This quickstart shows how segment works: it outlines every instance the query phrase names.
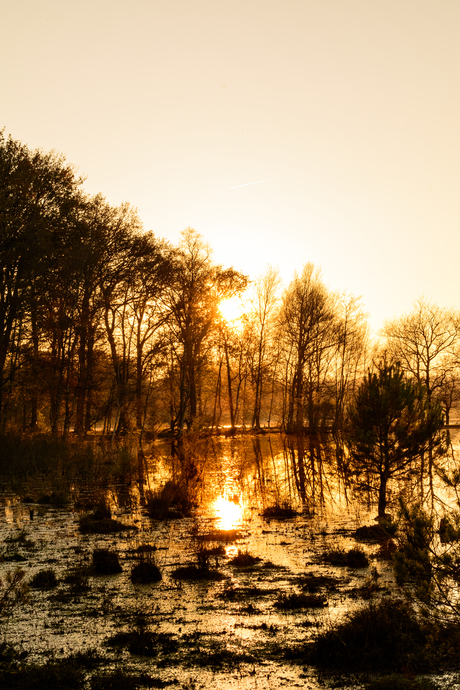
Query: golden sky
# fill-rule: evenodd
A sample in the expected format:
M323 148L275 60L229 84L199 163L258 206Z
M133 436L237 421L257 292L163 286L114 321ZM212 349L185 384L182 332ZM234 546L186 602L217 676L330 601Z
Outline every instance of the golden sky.
M308 260L322 266L324 281L332 288L361 295L374 327L408 309L421 294L443 306L460 307L460 166L460 0L114 0L4 0L0 3L2 30L0 46L0 128L33 147L59 150L87 176L86 190L103 193L112 204L126 200L137 206L146 228L175 242L186 225L195 228L214 246L216 260L256 276L270 263L279 266L285 281Z

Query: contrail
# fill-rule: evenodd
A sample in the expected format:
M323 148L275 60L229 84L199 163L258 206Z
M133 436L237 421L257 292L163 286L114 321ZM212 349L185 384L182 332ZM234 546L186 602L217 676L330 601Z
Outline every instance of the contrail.
M234 186L229 188L229 189L233 189L241 187L246 186L257 184L267 181L271 180L273 178L268 178L266 179L254 182L248 183L243 184Z

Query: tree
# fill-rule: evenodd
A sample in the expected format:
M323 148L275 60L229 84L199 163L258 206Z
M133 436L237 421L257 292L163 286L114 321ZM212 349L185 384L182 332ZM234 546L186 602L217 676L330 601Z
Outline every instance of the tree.
M456 390L452 380L457 378L458 357L457 352L460 335L460 312L444 309L422 298L415 302L413 311L396 320L386 323L382 333L387 337L388 351L395 361L399 361L402 369L415 378L417 382L424 384L428 398L445 404L446 418L450 410L451 394ZM433 496L433 453L428 446L428 473L431 493ZM425 469L422 461L421 472L421 486Z
M350 455L355 465L356 470L378 480L378 516L384 518L387 501L387 486L390 478L402 478L413 463L419 461L430 446L434 454L441 455L445 450L445 440L442 432L443 416L440 405L430 400L426 388L422 385L406 377L399 364L389 364L385 360L378 364L375 371L369 372L357 392L348 412L347 441Z
M194 229L188 228L184 231L175 257L172 280L166 292L166 304L172 315L169 322L172 346L179 370L179 402L176 418L171 420L172 429L176 426L181 434L185 424L191 428L201 413L201 387L204 369L211 344L211 336L218 325L217 313L219 302L235 295L244 290L247 284L247 278L232 268L226 269L213 263L211 248Z
M334 299L322 281L320 271L311 263L307 263L300 275L296 274L283 295L280 313L280 336L283 340L285 356L285 402L284 425L288 432L300 433L304 430L306 420L310 431L316 431L316 415L319 400L318 379L325 355L338 340L335 332Z
M281 280L277 269L269 266L265 273L256 280L254 288L254 296L252 302L252 309L249 316L253 330L253 350L251 376L254 392L254 403L252 421L252 427L259 429L263 398L276 354L274 346L275 336L275 324L274 315L278 302L278 292Z
M14 372L9 364L17 360L17 353L11 350L20 342L14 337L18 330L18 323L26 321L31 313L31 306L39 289L49 278L50 267L56 263L55 242L65 228L68 215L73 208L77 192L82 180L76 177L74 168L55 152L45 153L39 150L34 151L0 132L0 421L4 427L4 394L6 385L10 382ZM30 338L35 338L33 317L30 324Z
M424 383L429 398L441 396L445 383L451 376L457 365L456 349L460 340L460 312L444 309L422 298L416 301L412 312L385 324L382 334L387 338L388 350L394 360L399 361L402 369L413 376L420 383Z

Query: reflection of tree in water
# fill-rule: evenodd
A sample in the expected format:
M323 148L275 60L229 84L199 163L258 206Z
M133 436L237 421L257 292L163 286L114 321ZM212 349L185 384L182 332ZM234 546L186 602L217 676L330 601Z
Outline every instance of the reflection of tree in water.
M219 496L253 509L280 506L292 507L305 513L312 513L330 504L348 502L346 472L337 470L335 459L335 444L329 435L301 435L297 436L268 434L226 438L185 436L158 451L147 452L147 461L142 456L138 456L137 477L141 506L148 495L160 495L163 490L167 491L168 500L186 514L192 506L210 507Z
M334 461L335 457L334 446L329 437L315 434L306 436L284 436L283 453L286 465L290 468L294 485L301 503L303 512L313 512L316 507L325 505L327 499L339 492L348 503L347 484L342 473L338 472Z

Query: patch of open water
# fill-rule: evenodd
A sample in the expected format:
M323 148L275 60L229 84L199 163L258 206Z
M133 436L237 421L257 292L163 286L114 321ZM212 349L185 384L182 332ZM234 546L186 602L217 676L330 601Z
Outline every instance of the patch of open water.
M185 462L163 445L153 447L142 457L135 476L125 477L125 482L107 481L98 487L75 481L68 483L72 502L65 508L22 502L20 496L6 488L0 495L3 517L0 523L0 539L5 553L15 551L26 559L20 563L0 561L0 578L18 564L26 571L27 581L40 570L53 568L59 581L58 587L48 591L30 590L29 601L2 625L4 638L28 652L28 661L42 663L45 659L94 650L103 657L102 668L143 672L174 687L231 689L324 688L314 669L302 663L302 649L318 630L333 623L363 603L366 594L360 588L369 583L372 569L379 575L379 596L391 595L395 586L390 566L376 557L378 545L359 544L370 558L370 567L355 569L325 565L319 558L326 549L346 549L358 546L352 535L357 526L373 523L376 507L346 495L339 477L319 454L300 464L300 448L287 448L280 437L257 439L207 440L188 461L188 486L197 504L190 516L175 520L152 520L145 511L149 492L158 492L168 482L178 482ZM88 590L76 594L62 580L74 566L90 566L93 549L111 549L118 553L123 572L108 576L90 575ZM201 537L214 534L218 537L204 543L225 548L215 563L225 578L219 581L183 581L173 578L175 568L196 562ZM86 504L102 494L111 505L112 517L135 529L107 535L80 534L78 520ZM158 634L157 649L152 656L137 655L107 643L114 634L139 627L141 618L149 631ZM304 593L306 576L323 576L320 592L327 602L325 607L283 610L274 606L281 596ZM140 544L156 546L155 559L162 573L162 581L148 585L134 585L129 577ZM263 509L274 505L291 507L299 512L293 518L281 520L263 518ZM261 559L254 566L241 568L229 563L240 549ZM24 489L34 500L46 490L48 478L34 479ZM240 535L232 541L221 540L218 530L236 530ZM343 679L342 688L360 688L358 681Z

